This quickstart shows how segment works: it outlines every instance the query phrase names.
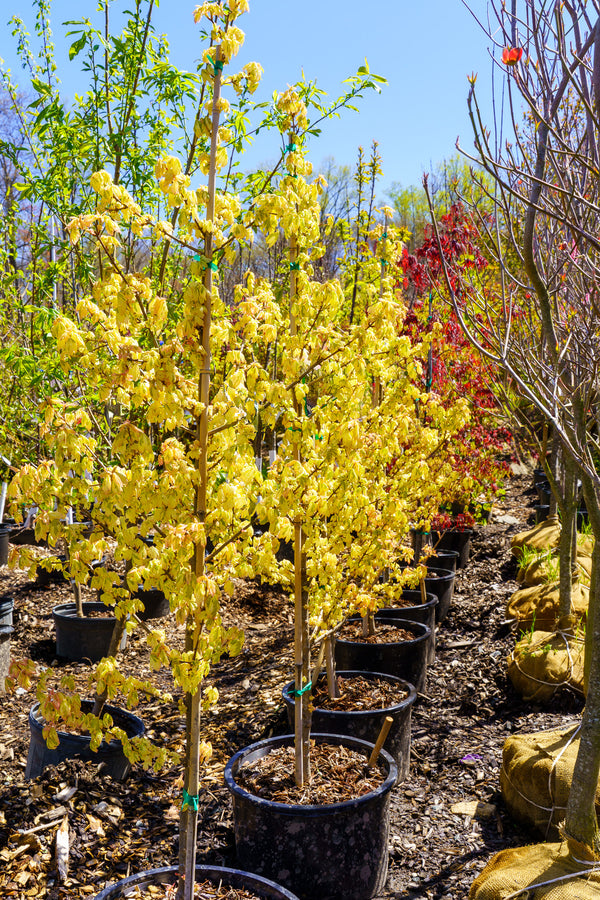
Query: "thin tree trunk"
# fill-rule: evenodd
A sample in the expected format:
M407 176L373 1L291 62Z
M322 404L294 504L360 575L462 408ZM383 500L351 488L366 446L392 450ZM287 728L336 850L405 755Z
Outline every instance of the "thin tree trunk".
M570 616L572 609L573 577L573 531L576 521L575 478L575 465L567 454L563 454L563 469L564 475L562 487L562 498L561 502L562 524L559 553L560 568L559 589L559 618Z
M600 854L600 836L595 806L595 801L600 771L600 619L597 608L600 597L600 489L594 486L586 476L582 475L585 498L595 539L592 557L592 571L589 608L586 627L585 650L585 679L587 687L586 704L583 714L579 749L574 768L566 815L565 830L569 837L591 848L595 853Z
M184 797L180 817L179 880L176 900L193 900L195 887L195 871L200 770L199 761L201 711L201 685L195 692L186 694L186 754L184 778ZM204 285L206 293L202 337L203 358L202 369L199 375L199 396L202 412L197 422L198 461L199 479L195 501L195 513L199 523L204 524L206 520L207 491L208 413L210 394L210 355L212 275L212 233L205 238L205 253L207 265L204 275ZM211 152L209 165L207 219L213 222L215 215L216 177L216 156L218 143L219 109L222 65L219 46L215 51L214 82L212 114ZM198 581L204 577L206 536L195 544L193 567L195 577ZM185 645L187 651L193 651L197 640L198 622L191 616L187 624Z

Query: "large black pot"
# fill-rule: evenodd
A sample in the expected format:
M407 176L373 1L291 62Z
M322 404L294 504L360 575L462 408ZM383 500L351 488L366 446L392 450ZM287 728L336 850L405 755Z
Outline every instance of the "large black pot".
M456 567L461 568L466 566L469 559L471 538L473 533L472 529L466 529L460 530L450 529L440 532L432 532L432 542L436 550L453 550L459 552L459 559Z
M196 866L195 875L197 883L210 882L217 885L222 884L229 887L249 890L262 900L299 900L295 895L271 881L254 874L235 869L212 866ZM173 885L177 883L178 875L178 868L174 866L148 870L128 877L105 889L95 896L94 900L118 900L131 895L136 888L142 888L153 885Z
M346 640L335 638L335 662L337 670L357 670L390 674L409 682L420 692L426 689L428 648L430 637L430 629L422 623L396 618L387 618L382 612L377 622L404 628L414 636L410 639L398 642L374 643Z
M166 617L170 611L170 607L169 602L165 596L164 592L158 589L140 589L133 595L143 602L144 606L137 614L138 618L143 621L153 619Z
M40 564L36 570L36 581L40 587L47 587L53 584L61 584L69 581L69 576L67 572L61 568L59 569L48 569ZM67 563L67 558L64 553L56 557L63 566Z
M7 565L8 561L9 547L10 529L7 527L0 526L0 566Z
M421 602L421 590L403 589L400 603L406 603L410 605L385 606L376 613L376 621L385 618L398 618L427 625L430 630L427 657L427 664L431 665L435 660L436 626L436 612L439 602L438 597L430 592L426 593L426 603Z
M426 590L436 595L438 599L438 604L435 611L435 617L438 624L444 621L448 613L454 592L455 573L445 569L432 566L428 566L425 580Z
M39 711L39 704L35 703L29 714L30 736L30 743L25 774L26 781L36 777L48 766L55 765L66 759L79 758L103 766L103 774L107 774L116 780L124 780L132 766L124 753L121 741L102 742L96 752L90 749L90 736L58 731L59 745L52 749L47 747L42 731L45 722ZM143 735L145 729L141 719L129 712L106 704L103 711L110 714L115 725L123 729L129 738L137 737ZM92 701L82 700L83 711L90 712L94 709Z
M290 805L265 799L249 793L237 783L236 777L243 763L263 757L273 749L294 743L292 735L263 740L238 752L225 766L225 783L232 795L235 837L238 862L244 868L270 878L294 891L301 900L365 900L380 894L386 881L388 861L389 811L391 791L397 780L397 767L392 757L385 751L381 751L379 760L386 766L386 776L382 785L374 791L352 800L328 805ZM372 750L372 744L353 738L336 735L314 734L312 738L315 742L341 745L360 752L368 758Z
M340 671L335 674L344 679L359 676L367 680L382 679L408 694L404 699L386 708L341 711L312 706L311 731L315 732L353 736L371 743L375 743L387 715L394 720L384 744L385 748L394 758L398 767L398 780L402 782L408 775L410 762L411 720L412 707L417 697L417 692L413 685L392 675L359 671ZM289 682L282 691L290 727L294 728L294 682Z
M433 566L455 572L458 566L460 555L458 551L450 550L436 550L435 555L430 556L428 559L428 563Z
M56 656L73 661L84 661L97 662L107 655L116 620L115 616L88 617L91 612L107 612L107 608L103 602L83 602L84 617L78 617L74 603L59 604L53 610L56 634ZM120 649L124 649L126 642L126 631L121 641Z

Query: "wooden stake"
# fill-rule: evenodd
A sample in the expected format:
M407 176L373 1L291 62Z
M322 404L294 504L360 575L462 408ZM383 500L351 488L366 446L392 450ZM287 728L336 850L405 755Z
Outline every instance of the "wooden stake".
M67 880L69 867L69 820L67 814L62 820L56 835L55 850L55 858L57 866L59 881L63 882Z
M391 727L393 720L391 716L386 716L383 723L374 747L367 764L367 768L372 768L375 764Z
M423 577L420 581L420 587L422 603L424 604L427 602L427 598L425 580Z
M339 693L336 676L334 654L334 639L332 635L329 635L325 641L325 656L327 676L328 693L329 697L333 699L339 697Z

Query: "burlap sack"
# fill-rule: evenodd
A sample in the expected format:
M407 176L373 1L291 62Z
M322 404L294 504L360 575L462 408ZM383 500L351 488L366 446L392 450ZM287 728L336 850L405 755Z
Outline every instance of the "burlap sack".
M585 577L587 577L588 581L591 577L592 563L592 556L584 552L580 552L578 548L576 560L579 567L583 572Z
M472 885L468 900L518 900L596 900L600 897L600 861L595 863L585 859L584 854L574 851L571 855L567 841L560 843L537 844L525 847L504 850L494 856Z
M547 840L558 840L558 825L564 820L576 756L579 748L579 726L575 725L532 734L518 734L510 737L504 742L500 778L501 791L507 808L514 819L536 830ZM600 812L600 786L596 794L596 807Z
M535 526L533 529L516 534L511 540L511 548L514 555L519 556L521 547L526 546L538 550L553 549L559 547L561 529L558 517L554 516L549 518Z
M508 660L508 675L516 690L525 700L542 703L548 701L562 688L569 686L579 693L584 694L584 630L574 631L569 622L561 622L555 631L535 631L527 633L516 645Z
M559 583L553 583L521 588L510 596L506 609L506 617L517 621L521 631L527 631L533 627L537 630L543 630L552 631L557 621L559 612ZM578 621L586 615L589 603L589 589L576 581L573 583L572 598L572 613Z
M524 567L519 568L516 579L518 583L524 584L530 586L542 584L549 581L549 569L552 564L550 559L546 558L535 560L528 565Z

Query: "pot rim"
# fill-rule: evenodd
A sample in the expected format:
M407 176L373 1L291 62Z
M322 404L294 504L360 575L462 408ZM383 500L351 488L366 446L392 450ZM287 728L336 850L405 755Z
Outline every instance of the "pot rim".
M283 886L260 875L231 867L215 866L207 864L198 864L195 868L196 877L213 873L218 877L230 874L239 874L248 879L250 888L268 887L276 889L285 900L298 900L297 896L289 891ZM100 893L96 895L96 899L117 888L121 889L135 886L142 878L158 878L158 884L165 884L169 882L164 876L177 875L179 866L170 866L157 868L135 873L120 880L111 885L107 885Z
M413 705L417 698L417 691L414 685L404 679L391 674L357 670L336 670L336 675L343 676L352 676L356 675L365 678L380 678L384 680L397 682L408 689L408 696L398 703L391 706L357 710L330 710L325 707L314 706L314 710L318 710L334 717L340 717L350 715L358 717L363 717L377 715L400 710ZM283 700L292 699L290 695L295 682L289 681L282 690Z
M452 579L456 577L456 573L454 571L446 569L439 567L432 566L427 568L427 575L424 577L426 582L428 578L432 578L436 580L448 580Z
M61 618L83 620L76 615L76 604L73 602L59 604L52 609L52 615ZM116 621L113 609L105 604L101 601L83 601L82 606L85 612L86 608L90 611L100 611L104 610L108 613L103 619L104 621L111 620ZM90 621L89 617L84 614L83 619ZM95 618L90 620L95 622Z
M115 721L116 716L122 717L132 726L129 738L140 736L145 733L145 726L143 720L128 710L105 703L103 711L107 712L113 717L113 721L116 727L122 727L127 733L127 728ZM30 727L43 728L46 721L39 712L40 703L36 700L29 712L29 719ZM83 735L56 728L60 740L61 735L70 740L85 745L90 744L90 736ZM98 749L107 748L114 749L123 742L117 739L107 742L103 739ZM93 709L93 701L86 699L82 699L82 706L88 705Z
M376 618L376 622L405 628L405 630L415 632L415 630L420 633L415 634L412 640L392 641L381 643L380 646L392 646L395 644L410 644L419 642L428 639L431 633L431 629L424 623L414 621L397 617L386 618L384 614L380 618ZM350 640L339 638L336 633L335 641L341 644L363 644L368 647L367 642Z
M374 790L355 798L335 803L302 805L270 800L258 796L241 787L235 780L233 770L244 756L252 754L266 755L260 753L261 750L285 744L293 744L295 739L293 733L281 736L274 736L254 743L240 750L228 760L224 772L225 785L232 794L242 798L250 799L254 805L273 808L281 812L287 811L287 815L308 818L322 816L326 814L353 808L369 801L374 797L391 791L398 779L398 767L393 757L384 749L380 750L379 759L383 758L388 768L388 773L383 782ZM367 760L374 747L371 743L358 738L327 733L311 733L310 739L320 743L350 744L351 749L364 750Z

